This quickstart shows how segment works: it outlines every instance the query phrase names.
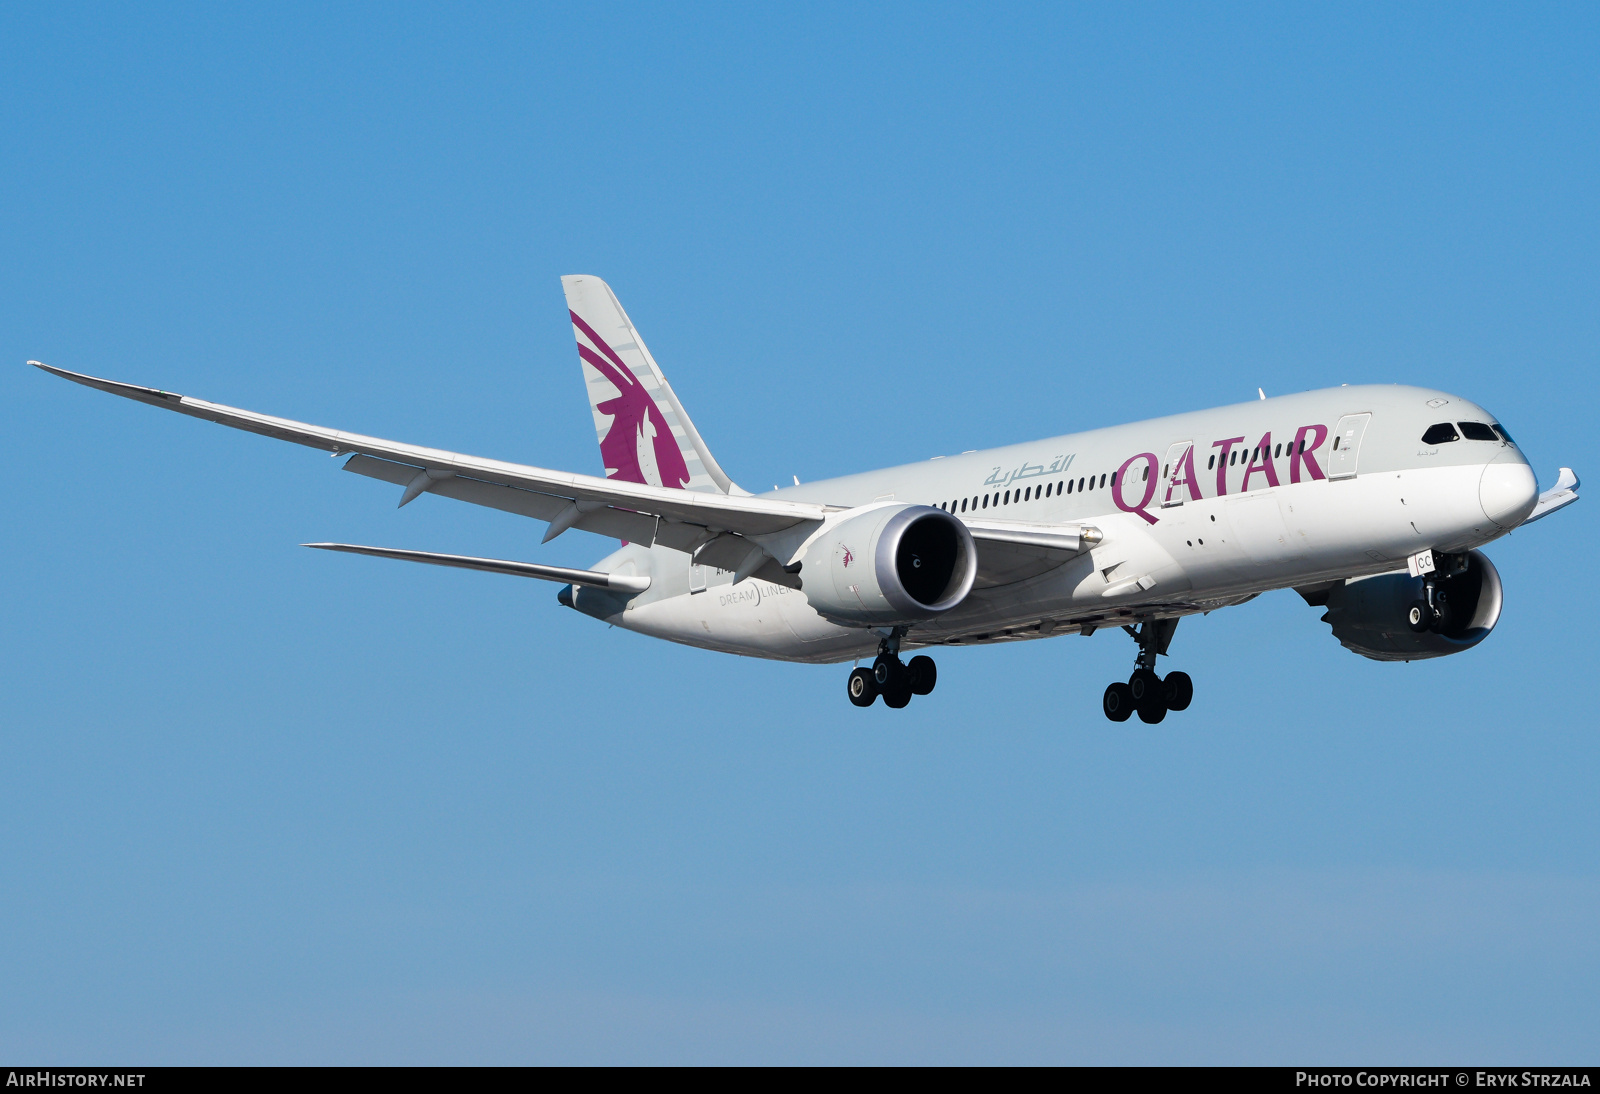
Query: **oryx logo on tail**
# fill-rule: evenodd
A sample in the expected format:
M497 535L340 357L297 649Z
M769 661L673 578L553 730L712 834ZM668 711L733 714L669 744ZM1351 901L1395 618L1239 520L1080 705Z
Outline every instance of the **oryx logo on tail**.
M579 356L617 389L617 397L593 403L597 416L597 429L601 427L600 414L610 418L599 440L607 478L682 489L692 481L686 462L660 408L612 348L575 312L568 311L579 336Z
M607 477L627 482L744 495L719 468L617 299L603 280L587 275L570 275L562 278Z

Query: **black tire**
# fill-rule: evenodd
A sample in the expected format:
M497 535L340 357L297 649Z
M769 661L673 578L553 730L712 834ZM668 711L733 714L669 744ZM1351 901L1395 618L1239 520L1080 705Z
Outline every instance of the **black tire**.
M1125 722L1134 711L1134 703L1128 684L1121 682L1114 682L1106 688L1103 697L1103 710L1107 718L1114 722Z
M936 684L937 672L936 665L932 658L924 655L918 655L910 660L907 669L913 694L926 695L932 692Z
M875 660L872 670L875 682L880 693L885 693L896 688L904 680L906 673L906 666L897 659L886 656L880 656Z
M1431 629L1433 621L1433 613L1425 601L1419 599L1412 602L1407 611L1407 622L1412 632L1423 633Z
M873 676L872 670L857 666L849 675L847 683L847 691L851 702L858 707L869 707L880 693Z
M1165 699L1165 692L1160 677L1151 670L1141 668L1134 672L1128 682L1129 691L1133 698L1135 708L1141 720L1149 724L1159 723L1165 716L1168 708Z
M897 709L906 707L911 700L913 693L909 686L903 683L898 687L883 691L882 696L886 706Z
M1173 671L1162 680L1162 688L1168 709L1175 712L1186 710L1193 698L1193 684L1189 675L1181 671Z
M1149 702L1151 698L1162 694L1161 681L1159 676L1151 670L1141 668L1136 670L1129 678L1128 685L1134 701L1136 705L1142 705Z

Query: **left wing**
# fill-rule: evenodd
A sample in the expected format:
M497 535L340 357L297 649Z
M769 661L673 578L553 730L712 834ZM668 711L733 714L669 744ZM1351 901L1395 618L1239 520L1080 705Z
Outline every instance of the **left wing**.
M345 469L405 486L402 506L426 491L551 521L550 539L571 526L630 541L693 551L721 535L748 537L771 535L823 520L829 508L824 505L675 489L550 470L401 443L283 419L150 388L82 375L34 361L28 363L65 379L140 402L243 430L339 454L353 454Z
M339 454L351 454L344 469L403 486L402 506L426 491L550 522L546 541L573 527L626 541L665 546L694 554L696 561L790 585L794 552L838 506L671 488L557 471L416 446L275 417L152 388L93 377L32 361L33 366L68 380L137 401L226 426ZM1101 533L1087 526L1032 525L1015 522L973 521L967 525L980 546L980 569L988 584L1007 584L1055 567L1098 543ZM772 560L753 567L756 551Z
M1098 545L1103 537L1099 529L1089 525L1062 525L1000 520L969 520L963 519L978 545L978 570L976 587L987 588L1011 584L1040 575L1056 568Z

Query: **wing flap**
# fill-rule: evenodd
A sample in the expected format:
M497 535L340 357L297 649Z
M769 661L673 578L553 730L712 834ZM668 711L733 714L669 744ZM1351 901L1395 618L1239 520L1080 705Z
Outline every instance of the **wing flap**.
M557 519L574 499L511 487L457 475L431 482L427 492L548 522ZM658 522L656 516L606 507L579 516L570 526L630 542L653 543ZM407 487L424 468L357 454L345 463L344 470ZM696 528L695 532L703 538L705 530Z

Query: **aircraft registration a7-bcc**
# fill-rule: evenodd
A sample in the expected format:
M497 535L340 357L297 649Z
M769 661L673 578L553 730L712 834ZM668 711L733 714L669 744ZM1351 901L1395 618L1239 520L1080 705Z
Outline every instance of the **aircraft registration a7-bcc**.
M752 494L734 485L707 447L609 286L594 276L562 278L607 476L599 478L469 456L329 429L31 363L74 382L212 422L350 456L343 469L400 486L402 506L428 493L548 521L545 542L573 527L622 541L621 547L587 571L534 563L336 543L309 546L560 582L559 603L621 628L716 651L798 662L874 661L848 675L849 700L900 707L935 687L934 661L906 650L1021 640L1121 627L1137 640L1135 670L1103 692L1106 716L1154 723L1188 706L1194 690L1188 674L1156 672L1181 617L1246 602L1265 591L1292 587L1323 614L1342 645L1371 659L1411 661L1461 652L1483 641L1501 616L1503 586L1482 545L1577 500L1577 479L1568 468L1544 494L1513 439L1485 409L1452 394L1409 386L1344 386L1134 423Z

